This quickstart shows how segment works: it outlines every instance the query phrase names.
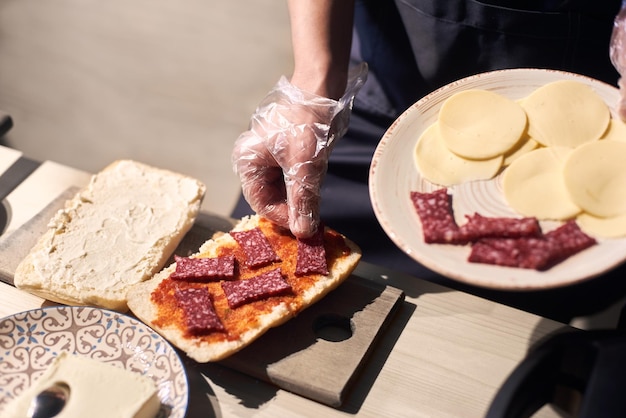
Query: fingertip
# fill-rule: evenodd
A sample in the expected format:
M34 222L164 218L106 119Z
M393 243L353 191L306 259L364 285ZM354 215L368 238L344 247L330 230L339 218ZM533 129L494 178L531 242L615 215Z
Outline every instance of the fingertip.
M293 218L290 224L290 229L295 237L300 239L304 239L309 238L315 234L317 230L318 223L312 220L310 216L298 216Z

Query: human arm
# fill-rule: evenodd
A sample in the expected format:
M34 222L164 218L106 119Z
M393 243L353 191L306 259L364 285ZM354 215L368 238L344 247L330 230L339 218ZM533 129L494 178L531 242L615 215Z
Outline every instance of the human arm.
M348 69L352 30L353 0L289 0L289 9L292 28L292 44L294 56L294 71L290 82L283 77L260 104L251 120L250 129L242 134L236 142L232 155L233 165L241 180L243 194L254 211L280 225L288 228L299 238L312 236L319 224L320 187L326 170L328 158L334 141L345 133L354 96L364 81L367 66L358 68L350 74Z
M618 83L620 91L620 100L617 107L618 114L622 120L626 121L626 1L623 1L621 9L616 17L610 43L610 57L613 64L620 75Z
M302 90L324 97L332 98L336 100L342 96L346 86L352 35L354 8L354 0L288 0L290 18L292 45L294 60L294 71L290 82Z

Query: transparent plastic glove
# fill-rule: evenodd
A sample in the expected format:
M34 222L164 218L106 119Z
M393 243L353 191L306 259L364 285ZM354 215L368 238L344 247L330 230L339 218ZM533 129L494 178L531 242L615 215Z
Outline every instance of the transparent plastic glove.
M626 36L626 1L623 1L621 9L615 19L613 30L610 42L610 58L614 66L621 76L618 82L620 92L620 100L617 107L618 113L622 120L626 121Z
M282 226L290 229L295 236L302 238L310 237L317 229L319 221L320 187L327 168L328 159L333 143L347 131L353 100L367 77L367 64L361 64L350 71L346 91L338 101L310 94L299 89L282 77L260 104L251 119L250 128L237 139L232 154L233 168L240 178L244 197L255 212Z

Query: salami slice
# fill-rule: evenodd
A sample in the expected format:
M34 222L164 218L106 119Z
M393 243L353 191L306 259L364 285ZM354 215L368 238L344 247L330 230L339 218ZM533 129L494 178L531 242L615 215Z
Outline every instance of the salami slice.
M252 229L244 231L231 231L230 234L237 242L244 252L246 256L246 265L255 268L264 266L280 260L269 242L259 227L257 227Z
M270 297L270 296L281 295L292 291L291 287L283 278L280 268L277 268L264 273L249 279L233 281L225 281L221 283L222 288L226 296L230 308L236 308L244 304Z
M449 196L445 188L429 193L425 193L414 191L410 192L410 196L421 222L424 236L425 243L435 243L458 244L463 243L464 241L452 213L452 207Z
M219 279L233 279L235 270L235 257L231 255L213 258L189 257L182 257L175 255L176 268L174 273L170 277L175 280L186 280L207 281Z
M321 225L316 234L309 238L305 239L299 239L297 243L297 256L295 272L295 276L301 276L309 274L315 274L328 275L329 273L326 258L326 254L324 246L324 233L323 228Z
M504 238L500 239L488 238L477 241L472 247L468 261L473 262L493 264L503 266L544 270L595 244L596 240L582 232L574 221L569 221L558 228L540 237Z
M460 234L469 242L473 242L483 238L494 237L503 238L538 237L542 234L540 225L537 219L533 217L516 218L496 217L486 217L476 213L473 215L466 215L467 222L460 227Z
M514 267L540 270L545 268L550 261L551 253L551 244L543 238L527 237L521 238L485 238L480 240L473 244L468 261L476 263L484 263L508 267Z
M217 331L225 331L224 327L214 309L212 301L209 292L207 288L189 288L185 289L177 289L175 293L176 301L183 311L187 329L191 334L196 335L206 334Z
M550 264L555 264L560 262L579 252L596 244L597 242L594 238L587 235L581 230L575 221L571 220L565 223L556 229L546 233L546 239L551 243L551 253Z

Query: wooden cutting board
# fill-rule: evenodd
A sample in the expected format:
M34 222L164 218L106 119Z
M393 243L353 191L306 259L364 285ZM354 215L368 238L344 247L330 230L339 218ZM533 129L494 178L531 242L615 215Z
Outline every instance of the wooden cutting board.
M13 275L19 263L27 254L39 238L45 231L49 222L55 213L64 206L65 201L71 199L79 189L75 187L67 189L53 200L28 221L14 232L10 234L0 236L0 280L13 285Z
M359 371L366 363L368 356L383 333L386 325L405 298L403 292L395 288L383 285L352 275L336 289L316 304L302 312L295 318L280 326L272 329L248 347L225 360L221 364L273 384L281 388L334 407L341 405ZM186 236L175 252L180 255L189 255L197 251L200 245L219 231L229 231L235 223L206 213L201 213L192 229Z
M222 364L271 383L287 390L334 407L341 405L360 369L366 365L368 355L374 350L376 341L383 335L386 326L403 300L403 293L398 289L382 286L353 275L339 287L316 304L281 326L270 330L257 341L222 362Z
M376 341L383 336L385 327L404 299L403 291L353 275L326 297L285 324L271 330L250 346L221 363L226 366L271 383L283 389L334 407L340 406L362 367L366 364L368 356L375 347ZM12 284L14 270L45 230L50 219L79 189L71 188L56 198L35 216L12 234L0 238L0 279ZM184 256L197 252L200 245L219 231L229 231L234 224L232 220L202 212L193 227L180 244L175 253Z

